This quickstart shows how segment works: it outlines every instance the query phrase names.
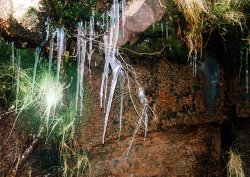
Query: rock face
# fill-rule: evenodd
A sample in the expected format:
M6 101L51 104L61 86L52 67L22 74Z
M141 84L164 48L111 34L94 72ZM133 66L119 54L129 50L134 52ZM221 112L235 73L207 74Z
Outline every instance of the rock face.
M120 37L119 38L117 44L119 46L121 46L125 44L129 41L131 45L135 42L137 34L144 31L152 25L160 21L164 15L165 13L165 7L164 9L165 2L162 0L157 1L153 0L141 0L139 1L133 1L129 3L128 4L126 8L127 9L126 14L126 18L124 30L124 34ZM120 26L120 30L122 31L122 29Z
M24 47L28 46L34 48L39 45L42 40L41 33L42 33L44 29L40 29L39 25L40 21L38 19L39 6L40 0L27 0L29 1L21 0L14 0L10 1L2 0L0 2L0 32L2 36L3 37L9 40L12 40L17 42L15 43L19 43L20 47Z
M85 105L85 120L81 128L80 144L87 150L90 156L91 173L87 175L96 176L198 176L216 176L221 177L222 173L221 166L221 154L220 131L221 127L220 123L225 119L221 112L223 105L223 87L219 88L218 100L216 104L216 113L213 115L208 114L204 105L204 88L205 82L199 75L196 79L192 75L192 69L187 65L183 65L169 64L166 60L156 61L152 60L154 59L134 64L135 69L139 74L140 81L142 84L148 97L150 104L156 115L157 116L150 115L148 131L147 137L144 142L144 125L142 125L129 152L127 162L124 161L136 126L138 121L138 117L133 109L132 104L127 94L125 99L123 125L121 133L119 133L119 101L113 101L112 113L109 122L104 145L101 144L101 140L103 128L103 113L98 104L89 106ZM96 76L92 78L95 82L91 87L87 87L85 95L86 101L98 102L98 97L93 95L99 95L99 84L100 73L96 72ZM134 87L131 91L136 91Z
M109 142L103 147L96 147L90 151L93 153L93 158L91 161L91 176L149 176L147 177L156 176L167 176L171 177L180 176L194 176L198 177L207 175L212 176L222 176L221 172L220 157L220 135L220 126L211 124L207 124L202 126L180 126L172 127L165 131L150 132L145 141L142 137L138 137L130 151L128 162L125 162L125 158L131 138L126 138L120 141Z
M38 23L33 20L35 19L37 20L38 19L37 14L31 12L38 11L39 11L39 6L40 0L10 0L12 1L1 0L0 3L0 18L4 20L5 21L11 18L13 18L20 24L24 27L25 27L31 30L31 27L36 25ZM28 22L32 22L32 26L31 23L26 23Z

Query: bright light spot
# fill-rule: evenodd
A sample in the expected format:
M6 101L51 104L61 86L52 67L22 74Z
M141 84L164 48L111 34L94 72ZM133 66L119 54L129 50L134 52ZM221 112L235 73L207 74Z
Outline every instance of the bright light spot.
M63 96L62 94L63 90L62 86L60 83L57 85L53 78L48 77L44 77L39 88L41 96L42 104L43 105L42 108L44 108L46 113L47 117L49 117L52 110L56 108Z
M51 108L51 107L56 105L58 101L58 97L59 98L57 94L56 89L55 87L52 87L48 88L48 90L45 96L46 98L46 102L48 107Z

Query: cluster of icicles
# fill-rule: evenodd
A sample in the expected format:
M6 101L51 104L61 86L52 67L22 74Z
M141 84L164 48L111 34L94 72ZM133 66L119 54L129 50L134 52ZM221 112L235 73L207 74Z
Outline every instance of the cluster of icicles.
M122 0L120 5L118 0L114 0L110 11L102 15L102 22L101 26L104 32L103 37L103 49L105 56L104 60L105 60L100 91L100 106L104 111L104 129L103 131L102 144L105 140L105 136L113 98L117 83L120 83L120 113L119 117L120 125L120 132L122 128L123 110L123 106L125 81L127 80L129 94L134 106L135 111L139 118L137 125L135 129L129 149L133 142L136 134L142 124L145 126L145 136L146 138L148 119L148 110L152 111L149 105L143 89L137 80L133 79L138 87L138 96L142 105L140 111L136 107L131 94L129 74L137 77L131 66L126 63L119 52L119 48L117 46L119 35L124 35L124 31L126 8L126 0ZM91 17L89 22L86 21L78 23L77 46L77 82L76 86L75 109L76 115L83 116L84 88L83 89L84 81L84 71L86 62L88 59L88 67L91 78L91 60L94 49L94 41L96 33L95 30L95 24L94 13ZM49 62L48 75L51 76L53 60L53 53L54 49L57 49L56 85L58 88L60 83L60 74L62 57L66 48L66 36L63 28L58 28L53 32L50 31L49 24L47 21L47 33L45 41L35 51L35 61L33 73L32 92L33 92L36 82L36 75L41 47L48 41L50 35L50 43ZM17 77L17 88L16 92L17 98L16 103L18 103L20 68L20 55L19 55L17 62L18 66ZM14 51L13 53L13 65L14 63ZM48 110L48 117L50 113L50 110ZM54 109L55 111L56 104L55 102ZM122 31L120 34L120 28ZM13 46L13 52L14 50L14 44ZM56 93L57 97L58 93Z

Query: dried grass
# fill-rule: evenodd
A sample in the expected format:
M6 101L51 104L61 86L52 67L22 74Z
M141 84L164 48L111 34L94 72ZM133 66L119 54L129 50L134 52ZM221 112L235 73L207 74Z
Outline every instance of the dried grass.
M198 25L201 19L201 13L204 12L208 13L207 8L207 6L206 1L200 0L174 0L175 3L179 8L182 12L185 18L189 23L193 23L195 27L197 25Z
M223 26L228 24L233 25L238 25L242 30L245 23L245 15L241 11L241 9L244 4L242 0L219 0L215 1L201 0L173 0L175 4L184 17L186 22L186 26L182 24L181 28L182 32L179 33L186 43L189 49L189 57L194 52L196 53L197 51L202 50L203 46L202 42L203 42L202 36L204 31L210 31L216 28L223 28Z
M214 19L222 19L216 22L220 23L231 24L240 26L240 27L242 31L242 25L245 24L245 19L244 15L240 10L241 4L242 6L242 1L240 0L220 0L213 4L211 8L212 12L216 18Z
M197 49L202 48L202 44L201 35L203 24L203 13L207 14L208 12L208 4L203 0L174 0L174 2L178 7L182 13L187 23L187 27L185 30L184 34L185 38L184 39L189 49L189 55L190 57L193 52L197 53Z
M229 153L230 159L229 157L229 161L227 165L227 173L228 171L227 176L230 177L245 177L244 171L243 168L243 164L240 154L239 154L231 149L230 149Z

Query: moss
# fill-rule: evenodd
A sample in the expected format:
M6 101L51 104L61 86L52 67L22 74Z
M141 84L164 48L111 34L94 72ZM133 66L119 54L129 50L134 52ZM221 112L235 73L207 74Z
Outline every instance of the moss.
M81 1L74 0L70 1L56 0L43 0L41 4L42 4L42 12L41 16L45 17L49 17L54 27L62 26L68 29L69 30L73 31L75 26L78 21L83 20L87 20L91 17L92 11L96 5L96 0L87 1L85 0L79 0Z
M164 21L159 22L159 24L156 24L145 31L144 33L140 34L140 38L141 42L139 42L133 46L125 45L126 48L131 50L135 50L135 52L140 53L149 53L153 54L153 53L161 51L161 54L157 53L156 53L154 57L159 57L178 62L185 63L188 61L188 54L187 50L184 46L184 43L176 36L174 27L172 22L163 20ZM168 29L168 31L165 30ZM142 56L145 57L145 55ZM163 26L163 31L162 29Z
M149 45L147 42L144 41L140 43L136 46L136 51L140 53L153 53L154 51Z

